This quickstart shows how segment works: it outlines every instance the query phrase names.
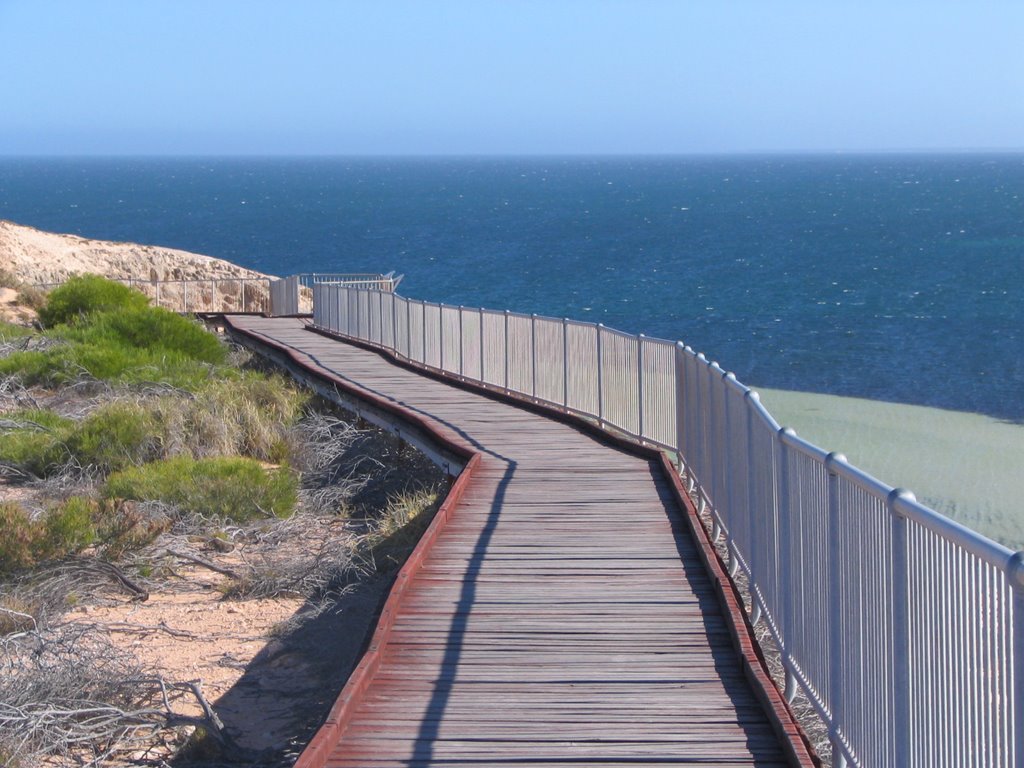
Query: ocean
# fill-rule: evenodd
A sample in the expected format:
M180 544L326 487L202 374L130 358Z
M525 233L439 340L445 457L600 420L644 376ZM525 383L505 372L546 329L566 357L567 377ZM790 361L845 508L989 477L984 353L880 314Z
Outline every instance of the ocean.
M954 155L504 158L378 158L0 159L0 218L57 232L175 247L223 258L270 273L394 270L406 276L400 291L415 298L594 320L619 329L686 342L754 386L847 396L973 412L1024 425L1024 155Z

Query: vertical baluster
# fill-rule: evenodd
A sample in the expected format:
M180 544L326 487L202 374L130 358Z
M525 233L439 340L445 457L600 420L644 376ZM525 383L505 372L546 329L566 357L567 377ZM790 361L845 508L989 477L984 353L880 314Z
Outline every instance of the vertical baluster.
M841 453L831 452L826 458L828 493L827 521L828 573L827 595L828 607L829 679L830 739L833 750L833 768L843 768L847 765L839 729L843 716L844 674L846 670L846 660L842 649L843 635L842 619L843 615L841 561L844 539L840 517L839 478L834 465L847 461Z
M678 341L674 348L675 392L676 422L676 447L680 471L682 471L685 459L686 433L687 426L686 419L686 397L688 390L688 383L686 379L686 349L683 341Z
M504 359L504 389L507 395L509 392L509 359L511 354L509 340L509 310L504 310L504 348L505 352Z
M563 407L569 408L569 363L570 359L569 352L568 329L568 319L563 317L562 322L563 365Z
M748 389L744 394L746 422L747 488L748 532L748 566L750 574L751 622L755 625L761 620L762 608L758 592L760 572L759 565L760 542L758 536L759 513L763 516L764 512L761 508L760 499L756 497L757 479L755 464L756 460L754 445L754 414L755 404L760 401L758 393Z
M438 315L439 319L439 370L445 371L444 362L445 335L444 333L444 305L442 301L439 305L439 311Z
M536 343L536 314L531 314L531 396L535 401L537 397L537 366Z
M892 528L891 535L891 574L893 593L893 602L891 648L893 668L892 704L893 710L893 723L891 731L894 735L894 765L906 766L911 764L910 669L910 650L911 638L909 616L909 592L908 519L897 507L898 500L914 501L915 497L911 492L895 488L886 499Z
M597 370L598 418L600 427L604 429L604 413L603 382L603 349L602 332L603 324L598 323L596 327Z
M638 434L641 444L645 444L644 405L645 379L644 376L644 348L645 338L644 334L639 334L637 341L637 404Z
M795 436L795 432L789 427L780 429L776 432L778 464L776 476L779 517L779 562L781 571L779 577L782 608L782 654L785 670L785 688L784 695L788 702L792 702L797 692L797 680L794 674L792 652L795 641L797 624L794 607L796 586L794 576L792 539L793 535L789 469L789 449L785 439Z
M458 322L459 332L458 336L459 358L459 369L458 371L460 378L464 378L464 331L463 306L459 304L458 311Z
M484 320L485 314L483 308L479 308L479 313L479 366L479 380L481 384L485 383L485 359Z

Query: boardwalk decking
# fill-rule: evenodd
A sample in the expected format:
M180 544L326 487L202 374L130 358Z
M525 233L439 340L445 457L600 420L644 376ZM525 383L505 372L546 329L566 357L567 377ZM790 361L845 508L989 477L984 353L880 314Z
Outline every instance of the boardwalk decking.
M791 754L746 678L714 588L659 463L610 446L569 424L415 373L375 353L306 331L299 320L232 318L233 325L269 343L287 346L306 364L341 376L374 396L420 414L451 439L482 455L456 507L407 588L376 670L325 764L333 768L504 765L645 765L772 766L789 764Z

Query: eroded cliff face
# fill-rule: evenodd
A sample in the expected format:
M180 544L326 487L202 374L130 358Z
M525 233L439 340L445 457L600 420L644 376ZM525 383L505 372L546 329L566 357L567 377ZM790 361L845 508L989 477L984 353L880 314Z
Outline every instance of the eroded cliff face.
M0 269L8 270L24 283L35 284L59 282L74 274L90 273L118 279L176 280L234 278L258 278L267 276L223 260L179 250L155 246L87 239L74 235L51 233L0 219Z

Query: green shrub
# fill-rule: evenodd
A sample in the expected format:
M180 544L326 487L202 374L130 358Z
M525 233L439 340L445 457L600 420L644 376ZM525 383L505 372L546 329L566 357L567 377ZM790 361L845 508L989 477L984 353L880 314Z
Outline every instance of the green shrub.
M126 552L138 550L153 542L159 535L169 529L173 521L167 516L161 513L145 513L135 501L119 501L111 499L102 499L95 505L96 511L94 518L97 522L97 539L101 544L102 553L107 559L116 560L122 557Z
M14 273L7 269L0 268L0 288L5 288L16 289L21 286L21 282Z
M195 460L188 456L180 456L116 472L107 479L102 493L108 498L143 500L160 500L174 505L187 513L217 516L239 522L270 514L286 518L293 513L297 499L297 479L289 468L265 469L255 460L238 457L226 457Z
M34 332L31 329L4 321L0 321L0 343L4 343L30 335Z
M77 423L46 410L24 410L6 414L7 421L36 424L43 429L29 426L0 433L0 458L40 477L48 475L73 458L82 466L92 466L105 473L160 457L163 443L163 429L156 413L143 405L131 402L115 402L98 409Z
M39 314L41 322L47 327L74 322L85 316L94 313L125 309L139 309L148 306L148 299L141 293L116 282L94 275L85 275L71 278L64 284L50 291L46 306L41 309Z
M39 526L33 523L26 512L18 503L4 502L0 504L0 564L0 574L6 574L20 570L35 564L35 555L39 547L40 535Z
M42 533L37 549L37 559L56 559L81 550L93 543L96 537L96 532L93 525L93 518L96 508L96 503L84 497L76 496L70 498L49 512L42 521Z
M22 305L41 312L47 302L47 294L40 289L30 285L24 284L18 289L17 302Z
M183 402L178 398L166 398L158 405L166 423L167 451L171 454L188 454L198 458L221 455L243 455L274 463L283 463L291 457L291 427L297 422L308 399L308 394L296 388L280 376L265 377L249 373L233 380L215 379L202 386L191 400Z
M93 466L105 472L117 470L132 464L138 464L159 457L162 443L162 428L155 414L143 405L131 402L114 402L93 412L71 430L66 442L68 450L83 466Z
M198 322L161 308L144 306L98 313L71 327L58 329L57 335L68 340L114 350L147 350L158 351L162 354L177 353L180 358L213 364L223 364L227 358L227 349L216 336L203 328Z
M81 497L74 497L51 509L40 519L32 520L24 509L16 503L0 503L0 530L3 534L0 538L0 574L7 574L32 567L44 561L62 558L82 550L95 541L95 530L93 524L94 503Z
M73 422L47 410L27 409L4 414L4 419L11 422L37 426L31 426L0 432L0 458L37 476L45 476L55 467L65 463L70 456L65 443L68 434L74 426Z

